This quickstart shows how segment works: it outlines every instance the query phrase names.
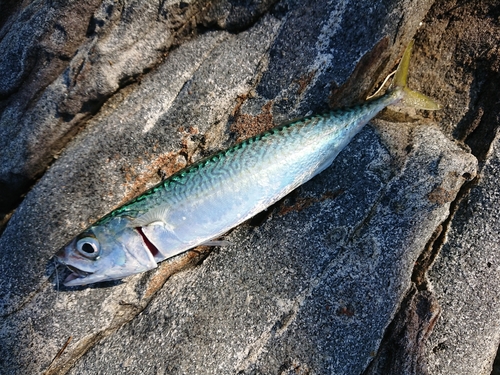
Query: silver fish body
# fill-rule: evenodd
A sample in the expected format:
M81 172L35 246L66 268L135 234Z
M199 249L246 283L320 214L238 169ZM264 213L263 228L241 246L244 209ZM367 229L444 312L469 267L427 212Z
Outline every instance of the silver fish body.
M126 206L120 216L133 214L132 226L141 228L142 232L159 251L156 260L160 261L217 237L263 210L329 166L337 155L370 118L389 101L385 99L351 112L333 112L324 116L315 116L287 125L282 126L247 140L225 151L219 153L173 176L149 192L141 199Z
M175 174L147 192L116 210L93 225L70 243L57 254L58 262L69 266L75 272L64 283L69 286L116 279L155 268L157 263L217 237L270 206L288 193L328 167L339 153L373 116L385 107L399 99L397 95L392 94L356 108L311 117L273 129L236 145ZM95 238L97 243L85 242L89 238Z
M337 155L363 127L372 118L385 107L401 100L406 95L402 87L396 87L383 96L359 106L344 110L332 111L326 114L309 117L293 123L283 125L244 141L195 164L173 175L155 187L104 217L78 236L56 254L58 262L68 266L73 272L65 281L66 286L81 285L120 278L155 268L159 262L214 239L268 207L331 165Z

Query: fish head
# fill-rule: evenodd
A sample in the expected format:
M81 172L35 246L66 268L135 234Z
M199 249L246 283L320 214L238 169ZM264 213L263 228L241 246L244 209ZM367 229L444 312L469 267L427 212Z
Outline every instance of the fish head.
M98 282L120 279L124 277L143 272L157 267L157 264L151 252L140 233L136 228L130 226L131 219L124 217L115 217L100 224L95 224L74 238L56 253L55 258L57 262L65 266L73 272L64 280L64 286L72 286L85 285Z

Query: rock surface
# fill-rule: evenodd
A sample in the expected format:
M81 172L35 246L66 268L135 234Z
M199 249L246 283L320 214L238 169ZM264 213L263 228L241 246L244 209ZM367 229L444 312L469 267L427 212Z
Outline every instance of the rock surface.
M461 205L450 225L447 242L443 247L439 257L428 273L429 282L442 310L442 314L427 344L427 359L431 373L478 374L489 374L491 370L491 359L495 356L500 338L499 326L500 318L500 309L498 276L500 272L500 253L497 248L500 241L499 211L500 199L498 191L498 177L500 173L500 138L498 134L492 145L491 153L481 170L481 176ZM470 359L464 363L463 358Z
M262 1L215 1L123 2L90 0L59 3L27 2L9 6L0 19L0 209L4 220L0 243L0 374L230 373L449 374L489 374L500 339L500 318L497 295L500 260L497 175L499 171L498 108L499 60L499 9L494 3L460 4L449 1L376 1L368 8L353 1L330 2ZM163 263L157 270L120 281L80 288L59 288L51 257L58 248L96 219L193 161L283 121L359 101L389 72L414 34L417 40L409 84L446 104L443 111L430 114L387 111L354 139L330 168L266 211L226 235L232 245L214 249L201 247Z

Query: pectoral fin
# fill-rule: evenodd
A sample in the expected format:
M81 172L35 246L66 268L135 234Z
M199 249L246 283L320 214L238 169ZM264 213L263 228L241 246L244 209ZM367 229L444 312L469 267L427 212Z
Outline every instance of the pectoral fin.
M152 209L140 216L131 221L128 225L130 227L143 227L157 223L159 224L163 224L167 229L172 230L171 225L167 222L167 218L169 211L169 205L165 204L164 205L160 205Z

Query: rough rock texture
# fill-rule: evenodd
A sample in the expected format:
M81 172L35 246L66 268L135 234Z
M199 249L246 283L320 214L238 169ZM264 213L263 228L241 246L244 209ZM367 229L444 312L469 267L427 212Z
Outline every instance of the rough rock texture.
M375 1L369 7L354 1L319 2L277 1L89 1L8 3L0 20L0 214L0 374L236 373L247 374L489 374L500 339L500 316L498 312L499 249L498 187L496 183L499 168L498 111L500 9L494 1L457 3L451 0ZM333 166L265 212L227 234L230 246L214 249L202 247L163 263L156 271L90 287L58 288L51 256L64 243L95 220L187 164L282 121L359 101L390 72L407 43L415 36L416 44L409 84L444 103L444 110L432 114L389 110L370 125L341 153Z
M373 130L367 130L340 158L330 173L304 186L297 194L311 202L308 206L284 203L258 228L240 227L227 238L236 244L209 256L199 268L172 277L142 314L87 353L70 373L75 374L92 374L98 369L105 373L118 373L122 367L130 372L215 374L220 373L278 373L299 368L317 373L359 374L367 367L376 351L385 328L402 296L409 287L411 270L416 259L436 226L447 216L447 205L434 202L429 196L433 189L443 186L454 192L463 181L459 171L474 172L474 160L443 137L439 130L428 126L415 128L412 138L413 149L402 170L389 171L385 168L391 156L377 138ZM347 171L354 155L363 166L364 173ZM417 168L416 164L427 165L427 169ZM363 180L370 185L355 185ZM428 138L435 138L436 143L430 144ZM126 359L118 354L128 352ZM285 237L273 235L281 232ZM424 235L414 236L413 231Z
M491 370L491 359L496 353L500 339L499 323L500 319L499 281L500 269L500 230L499 215L500 197L498 191L498 177L500 173L500 136L496 136L491 151L483 167L481 176L468 195L463 201L450 226L447 243L442 247L440 256L430 270L428 275L429 281L442 309L442 315L426 347L426 358L431 373L480 374L489 374Z
M495 369L491 370L492 361L498 348L500 320L498 313L500 272L496 266L500 253L498 237L498 131L500 120L498 89L500 82L500 61L498 51L500 39L500 8L496 2L468 3L437 1L430 10L417 37L417 42L425 44L424 53L416 57L418 67L413 70L416 86L433 71L434 93L446 105L443 110L435 113L443 131L459 141L464 142L479 160L479 173L477 178L464 185L451 207L449 218L438 227L426 249L419 258L412 277L419 291L411 299L429 307L423 311L417 307L403 305L388 330L380 357L373 364L380 374L401 374L397 365L408 365L420 358L418 366L404 373L455 374L499 374L500 361L497 353ZM411 360L401 361L401 355L392 355L399 351L418 351ZM401 336L409 339L415 335L429 340L400 340Z

